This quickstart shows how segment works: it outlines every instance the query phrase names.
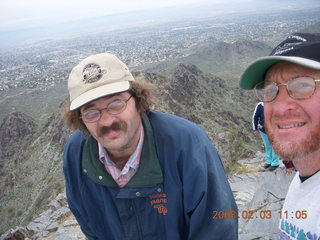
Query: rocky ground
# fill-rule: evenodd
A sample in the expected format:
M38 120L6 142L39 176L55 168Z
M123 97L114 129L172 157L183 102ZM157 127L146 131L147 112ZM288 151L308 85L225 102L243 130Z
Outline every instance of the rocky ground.
M242 174L233 176L230 180L231 187L233 191L238 207L239 213L239 240L276 240L280 218L279 212L282 208L283 203L289 186L294 174L286 174L286 170L281 161L281 163L279 168L272 172L266 171L261 171L261 167L264 163L264 154L258 153L256 158L250 159L245 159L238 161L241 164L247 166L253 173Z
M281 210L284 199L289 185L294 175L287 175L283 165L273 172L260 172L259 170L263 162L263 153L258 153L256 158L239 160L239 163L246 166L252 173L236 175L230 179L230 183L239 208L239 240L267 240L276 238L279 220L279 215L278 211ZM79 226L74 218L67 205L65 193L58 195L56 199L50 202L48 210L42 213L27 226L12 229L2 236L0 240L35 240L39 239L48 240L82 240L86 239L82 233Z
M86 238L82 233L79 226L71 212L67 206L66 195L63 193L56 196L58 197L49 203L49 209L41 214L35 219L26 227L19 227L15 229L12 229L0 238L2 240L32 240L36 239L47 240L85 240Z

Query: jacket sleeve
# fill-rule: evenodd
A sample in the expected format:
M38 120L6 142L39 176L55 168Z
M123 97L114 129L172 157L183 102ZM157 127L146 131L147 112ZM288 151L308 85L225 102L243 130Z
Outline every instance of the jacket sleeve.
M220 158L215 148L205 133L203 135L193 136L192 145L184 156L188 159L186 164L184 164L184 199L186 219L188 219L189 228L188 239L193 240L193 239L204 240L211 239L238 240L238 210Z
M252 116L252 130L254 131L259 130L258 125L260 122L260 118L261 114L260 116L261 112L260 114L261 108L261 103L258 103L255 108Z
M82 199L80 191L81 185L82 174L81 165L82 149L85 139L82 133L76 130L71 136L67 142L64 149L63 164L63 170L65 178L66 186L66 192L68 204L71 211L75 217L80 226L82 231L86 237L90 240L94 240L98 239L90 229L86 223L85 216L86 215L82 207Z

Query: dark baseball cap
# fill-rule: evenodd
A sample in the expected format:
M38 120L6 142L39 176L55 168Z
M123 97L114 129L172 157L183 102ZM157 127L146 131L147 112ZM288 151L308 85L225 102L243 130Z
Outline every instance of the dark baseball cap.
M320 70L320 33L295 33L288 37L282 42L271 52L269 56L259 58L248 66L245 70L240 79L240 87L244 89L253 89L257 83L264 81L265 74L271 66L281 61L286 61L310 68Z

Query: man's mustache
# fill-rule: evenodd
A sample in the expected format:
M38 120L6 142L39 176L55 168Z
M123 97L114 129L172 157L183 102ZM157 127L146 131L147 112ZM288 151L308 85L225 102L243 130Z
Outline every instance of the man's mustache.
M305 118L300 114L298 113L287 113L285 114L277 114L273 115L272 120L275 121L279 121L296 120L300 120Z
M105 134L108 133L108 132L113 130L114 131L126 130L127 128L127 124L123 121L117 121L119 122L115 122L110 126L104 126L100 128L98 132L98 136L101 137Z

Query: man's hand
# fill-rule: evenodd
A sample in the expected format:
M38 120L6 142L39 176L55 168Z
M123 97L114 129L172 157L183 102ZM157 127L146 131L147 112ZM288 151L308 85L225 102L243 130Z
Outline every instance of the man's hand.
M259 134L259 132L260 131L257 130L253 131L253 134L256 136L260 135Z
M286 174L292 174L293 172L293 168L287 168L286 170Z

